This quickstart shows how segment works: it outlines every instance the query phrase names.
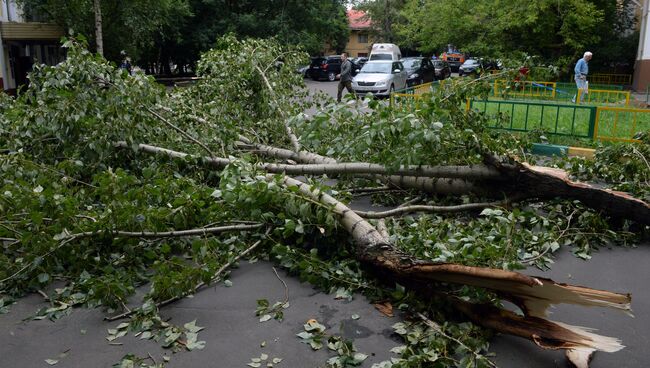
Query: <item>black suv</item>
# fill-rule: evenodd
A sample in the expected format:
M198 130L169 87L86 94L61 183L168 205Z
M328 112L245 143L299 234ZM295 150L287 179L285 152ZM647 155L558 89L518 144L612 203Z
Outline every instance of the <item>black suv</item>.
M310 66L307 72L309 77L310 77L314 80L326 79L330 81L335 81L338 74L340 74L341 68L341 56L328 56L326 57L319 57L313 58Z
M334 55L335 56L319 57L313 58L308 70L307 69L306 75L314 80L320 80L325 79L329 81L335 81L339 73L340 75L342 62L340 56ZM360 68L352 60L348 59L351 63L351 74L356 76L356 70Z

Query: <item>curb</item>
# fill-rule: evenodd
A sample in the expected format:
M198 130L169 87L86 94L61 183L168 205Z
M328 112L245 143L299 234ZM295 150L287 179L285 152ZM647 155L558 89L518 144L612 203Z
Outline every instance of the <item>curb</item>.
M593 159L595 153L594 149L578 147L563 146L559 145L545 144L535 143L532 148L530 152L534 154L546 156L573 157L583 157L589 159Z

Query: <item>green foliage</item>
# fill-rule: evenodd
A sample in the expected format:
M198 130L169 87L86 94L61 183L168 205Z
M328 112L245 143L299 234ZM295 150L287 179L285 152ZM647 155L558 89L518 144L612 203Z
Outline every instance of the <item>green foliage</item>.
M39 67L30 76L31 86L15 99L0 95L0 239L0 313L4 313L14 298L63 280L65 286L50 292L51 305L38 312L35 319L57 319L67 314L73 306L104 307L111 312L124 309L138 287L151 286L128 321L110 330L109 340L131 333L174 350L204 348L195 323L175 326L162 321L156 304L191 294L200 283L209 284L219 269L234 264L239 255L254 243L261 245L251 256L272 260L292 273L341 299L351 298L354 291L361 291L374 300L391 301L401 310L433 311L437 322L449 318L444 301L421 301L402 286L385 288L356 261L354 245L330 207L302 196L296 188L285 189L281 176L270 177L255 168L258 157L241 152L235 142L243 135L253 141L287 148L285 122L298 133L305 149L346 161L376 162L392 167L402 164L463 164L480 162L487 153L513 157L529 143L526 136L517 137L487 129L487 115L464 110L466 98L487 92L488 78L452 80L426 97L416 111L406 111L371 100L343 106L325 98L311 103L294 69L306 56L271 39L265 41L224 36L197 66L203 80L188 89L166 91L145 76L128 76L75 41L67 40L68 60L54 67ZM615 224L575 203L560 201L458 215L407 217L386 222L397 247L423 259L516 270L526 263L549 266L554 250L571 243L579 256L587 259L590 250L605 244L624 244L636 238L625 225ZM421 327L403 327L398 332L408 343L396 365L412 368L423 362L465 366L483 359L462 349L477 351L485 347L485 332L471 325L449 322L443 329L463 344ZM625 146L600 154L591 168L580 173L606 179L611 186L626 185L638 194L647 195L647 145ZM197 155L232 156L232 164L219 171L205 166L198 158L173 159L148 155L135 150L115 147L115 141L153 144ZM315 324L306 339L312 347L327 346L337 354L329 364L341 367L358 365L363 359L349 342L326 335ZM120 235L117 231L159 233L165 231L195 229L245 222L262 224L258 231L162 238ZM333 188L316 179L306 179L314 188L348 202L348 189L360 182L343 178ZM483 290L457 287L446 290L469 301L498 302L497 297ZM286 303L259 301L257 315L263 319L282 319ZM458 204L458 198L423 198L430 203ZM386 197L394 203L403 202L407 193ZM143 363L136 357L128 356L126 365ZM460 198L464 202L486 200L474 196ZM312 106L319 109L313 116L303 113Z
M191 16L189 0L132 0L128 1L110 0L101 0L102 18L102 26L105 54L108 59L117 62L121 61L120 50L126 50L130 56L139 59L150 53L154 45L154 39L161 36L182 18ZM66 29L71 29L76 33L88 36L95 44L95 17L93 5L94 0L18 0L19 4L25 7L28 18L34 16L43 21L51 21L60 25ZM167 31L166 37L172 37L171 31Z
M598 148L594 160L586 160L578 158L574 158L565 163L561 162L557 166L567 169L581 180L596 180L603 181L611 185L613 189L628 192L643 200L650 201L650 131L639 134L640 144L614 144Z
M380 42L398 43L402 46L408 46L403 43L404 39L400 38L395 29L394 25L408 24L409 19L401 12L407 2L406 0L382 0L362 1L351 1L355 6L356 9L364 11L371 20L372 24L371 32L374 38Z
M633 44L638 36L623 31L633 29L631 23L634 18L628 2L618 5L616 1L583 0L539 0L522 2L482 0L442 1L408 0L402 9L402 19L408 20L394 25L400 40L406 44L414 46L425 53L439 53L450 43L473 55L511 57L514 52L525 52L567 66L576 61L578 56L588 49L593 52L596 65L607 66L611 63L633 63L635 46L627 48L623 45Z
M442 335L437 331L421 322L399 322L392 326L395 331L407 344L390 349L392 353L399 354L399 358L394 359L373 365L373 368L413 368L426 366L431 367L486 367L493 366L485 356L475 353L487 348L485 341L486 332L469 323L451 324L442 326L447 336L454 336L462 345Z

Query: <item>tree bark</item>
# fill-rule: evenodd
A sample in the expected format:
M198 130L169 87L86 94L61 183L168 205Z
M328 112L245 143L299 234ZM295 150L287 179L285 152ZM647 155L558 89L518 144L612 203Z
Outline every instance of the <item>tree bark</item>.
M590 333L584 329L551 321L545 318L547 309L553 304L566 303L578 305L608 307L630 313L631 298L629 294L622 294L576 286L557 283L549 279L534 277L511 271L444 263L436 263L418 259L401 251L391 244L386 232L381 232L348 207L328 194L290 177L285 175L280 180L284 186L312 201L321 203L339 216L339 222L351 236L356 246L356 257L360 262L393 282L398 282L411 288L417 292L437 290L436 283L452 283L479 287L495 291L501 298L511 301L523 311L523 318L496 307L456 303L457 308L477 323L498 331L531 339L541 347L566 349L575 357L582 359L595 350L613 352L623 348L619 340ZM138 150L175 157L186 157L187 154L146 145L138 145ZM230 160L203 158L206 163L220 165ZM266 174L266 181L275 181L278 175ZM123 141L117 146L128 147ZM508 174L513 173L498 166ZM541 179L547 179L543 174Z
M520 198L536 198L545 199L558 197L568 199L577 199L587 206L614 217L632 220L644 225L650 225L650 204L635 198L626 193L597 188L589 184L570 181L566 172L562 170L528 165L516 162L512 164L503 164L493 157L486 157L485 166L429 167L399 167L396 172L405 174L420 173L433 176L438 175L449 175L459 178L465 177L483 180L475 182L451 178L438 178L433 181L434 185L447 181L452 188L458 185L460 193L469 190L476 192L482 191L497 194L509 193ZM257 166L260 170L269 172L298 175L333 172L342 172L364 176L379 177L386 176L372 172L390 172L384 166L365 163L353 163L348 166L344 164L332 165L311 165L286 165L262 163ZM145 144L139 144L132 148L148 153L163 154L173 158L193 157L188 154ZM209 158L196 156L208 165L220 169L233 162L229 159L214 157ZM403 183L409 181L415 188L421 177L390 175L389 182ZM115 147L131 148L126 142L116 142ZM496 169L501 174L497 177L493 176Z
M493 290L502 298L512 301L522 309L524 316L520 317L511 312L491 306L477 305L460 301L454 302L457 308L477 323L501 332L531 339L543 348L558 348L584 352L598 350L609 352L617 351L623 348L618 339L593 334L582 328L554 322L544 318L548 307L555 304L566 303L587 306L611 307L630 313L630 294L621 294L582 287L556 283L549 279L537 278L510 271L452 264L434 263L417 259L396 249L387 237L345 205L327 194L314 189L310 186L295 179L285 176L282 180L285 187L296 187L302 195L331 207L334 212L340 216L339 221L355 241L358 260L374 269L388 279L410 285L430 286L432 281L475 286ZM275 176L267 175L267 181L275 180Z
M97 54L104 56L103 44L102 21L101 4L101 0L94 0L94 7L95 29L95 34L97 49Z
M502 173L506 185L502 190L521 193L530 197L535 197L540 199L561 198L578 200L588 207L602 212L616 218L629 219L644 225L650 225L650 204L633 197L627 193L599 188L587 183L575 182L571 181L564 170L537 166L532 166L525 163L501 164L495 157L487 157L486 164L493 166Z

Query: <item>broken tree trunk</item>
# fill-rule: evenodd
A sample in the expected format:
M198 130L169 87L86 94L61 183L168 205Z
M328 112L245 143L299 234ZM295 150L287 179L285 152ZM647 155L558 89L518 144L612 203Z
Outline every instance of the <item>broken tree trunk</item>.
M491 165L502 173L506 187L501 189L510 192L520 193L541 199L557 198L576 199L591 208L600 211L616 218L629 219L644 225L650 225L650 204L633 197L627 193L599 188L587 183L574 182L569 179L568 175L564 170L537 166L532 166L525 163L502 164L495 157L486 157L486 164Z
M371 267L391 279L408 285L413 284L427 285L434 281L475 286L493 290L501 297L511 301L522 308L524 316L520 317L511 312L491 306L476 305L459 301L455 303L460 311L466 314L477 323L500 332L528 338L543 348L566 349L572 352L566 355L571 359L581 360L596 350L614 352L624 348L618 339L593 334L582 328L551 321L545 318L548 307L555 304L566 303L587 306L611 307L630 313L631 296L627 295L570 285L560 284L548 279L533 277L510 271L452 264L436 263L420 260L398 250L392 245L387 237L349 208L331 196L295 179L285 176L282 183L287 187L296 187L302 195L331 207L340 217L340 222L355 240L358 260ZM268 175L266 180L275 180L274 176Z
M356 246L357 259L363 264L404 285L429 286L434 282L451 283L485 288L494 291L502 298L511 301L520 307L525 316L520 317L500 309L487 309L479 306L459 304L459 309L471 318L481 314L476 311L486 310L486 318L475 318L476 322L504 333L513 334L533 340L540 346L567 349L571 359L582 360L595 350L611 352L624 348L617 339L592 334L581 328L554 322L545 318L548 307L555 304L568 303L579 305L608 307L630 312L630 295L621 294L576 286L560 284L548 279L533 277L516 272L455 264L437 263L417 259L393 246L388 238L347 206L329 195L302 182L285 175L280 178L286 188L294 187L306 199L326 205L339 216L339 221L352 237ZM172 157L186 157L186 154L147 145L139 145L137 149L151 153L168 155ZM226 159L202 159L213 166L230 162ZM278 177L268 173L265 180L274 181ZM124 143L119 147L129 147Z
M454 187L459 179L460 193L468 189L478 192L490 192L494 195L508 193L519 198L535 198L544 199L557 197L579 200L587 206L615 217L632 220L644 225L650 225L650 204L624 193L594 187L588 184L569 181L567 173L562 170L533 166L519 163L503 164L492 158L486 158L486 164L482 166L405 167L395 169L406 176L394 175L389 176L391 181L412 181L414 185L423 177L407 175L417 172L436 177L434 182L429 184ZM286 165L262 163L257 165L258 169L269 172L294 175L326 173L328 165ZM383 177L378 172L391 172L382 166L366 163L355 163L347 169L343 168L339 171L355 174L355 169L361 170L361 175L376 175ZM135 148L144 152L164 155L174 158L182 158L193 157L188 154L145 144L138 144ZM214 157L195 157L212 167L221 169L232 163L230 159ZM116 142L115 147L132 148L125 142ZM462 172L474 179L481 179L475 181L460 179ZM499 172L500 176L494 177L494 170ZM448 178L443 175L450 175L457 178ZM304 167L311 167L308 171Z

